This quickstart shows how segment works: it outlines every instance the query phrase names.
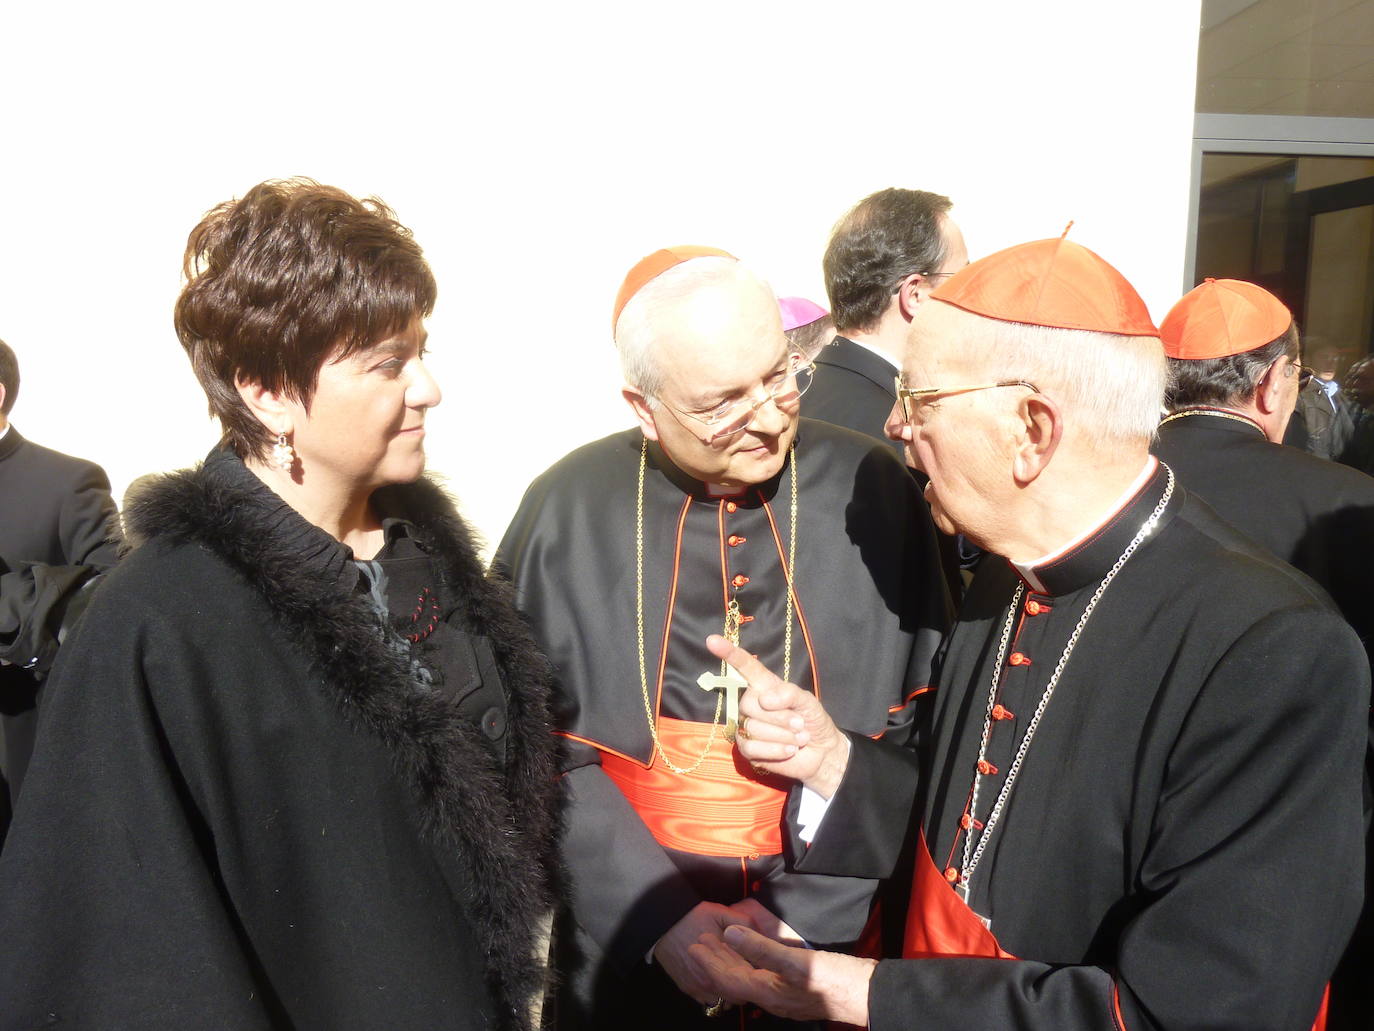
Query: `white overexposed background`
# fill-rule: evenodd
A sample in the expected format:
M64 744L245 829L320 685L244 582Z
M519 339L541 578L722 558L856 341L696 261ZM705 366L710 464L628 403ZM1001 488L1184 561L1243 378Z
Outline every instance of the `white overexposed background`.
M574 446L629 424L608 326L612 300L627 267L658 246L695 242L724 247L762 270L779 292L825 300L819 260L831 225L857 199L891 185L948 193L974 256L1062 231L1106 256L1134 282L1158 320L1182 291L1199 10L1198 0L1146 5L1083 0L959 3L733 1L452 4L330 2L134 3L10 4L0 24L0 332L19 354L24 382L12 420L28 438L102 463L118 497L134 477L196 462L218 437L170 324L186 235L206 209L266 178L301 175L387 200L424 247L440 284L440 303L428 327L445 403L430 415L430 467L445 476L473 524L494 544L530 479Z

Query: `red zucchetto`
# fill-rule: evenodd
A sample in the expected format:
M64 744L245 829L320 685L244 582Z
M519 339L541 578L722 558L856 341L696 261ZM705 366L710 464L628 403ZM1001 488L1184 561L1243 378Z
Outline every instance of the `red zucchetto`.
M1208 278L1176 303L1161 324L1160 330L1165 352L1170 358L1192 360L1226 357L1256 349L1275 340L1287 331L1292 321L1291 311L1273 295L1257 285L1240 280Z
M688 260L700 257L720 257L736 260L734 256L717 248L693 245L683 245L655 251L637 262L626 275L617 295L613 314L612 327L613 334L619 318L626 304L647 283L669 269Z
M1062 237L1013 246L976 261L957 273L932 293L932 298L991 319L1041 326L1137 336L1155 336L1159 334L1142 299L1120 272L1091 250Z

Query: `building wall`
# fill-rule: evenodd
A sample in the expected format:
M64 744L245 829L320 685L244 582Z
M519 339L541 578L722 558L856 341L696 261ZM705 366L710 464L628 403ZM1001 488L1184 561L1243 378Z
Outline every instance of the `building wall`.
M497 540L527 481L575 444L628 425L608 324L611 302L624 270L648 250L685 241L723 246L764 271L779 292L824 300L819 261L829 227L858 198L891 184L948 193L975 257L1020 241L1056 235L1073 219L1072 238L1101 252L1136 284L1158 319L1176 298L1183 271L1199 13L1198 0L1144 6L1077 0L967 4L706 0L687 6L613 0L593 4L447 5L400 3L245 1L236 4L24 5L6 15L0 125L0 333L20 354L25 383L13 419L28 437L102 462L120 493L135 476L195 462L218 436L170 327L186 233L206 209L266 178L300 174L388 200L426 249L440 284L440 305L430 323L433 367L448 397L430 418L430 467L445 475L478 528Z

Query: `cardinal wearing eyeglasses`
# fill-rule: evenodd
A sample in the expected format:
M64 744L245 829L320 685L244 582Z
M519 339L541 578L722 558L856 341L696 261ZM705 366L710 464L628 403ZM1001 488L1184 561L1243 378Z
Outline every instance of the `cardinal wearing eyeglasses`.
M852 949L870 919L874 879L795 874L783 849L786 782L757 773L737 755L739 676L707 651L706 637L718 633L760 656L818 697L858 734L909 744L948 612L931 519L910 475L889 448L862 434L799 417L812 367L788 348L772 290L742 263L713 248L681 247L657 251L633 266L616 299L613 328L636 426L575 450L532 483L497 553L495 567L513 578L519 601L557 670L569 811L565 850L573 903L558 939L567 987L559 1004L559 1027L702 1027L772 1019L750 1008L718 1021L726 1006L687 953L700 936L736 923L830 948Z
M979 260L951 277L912 321L901 386L887 428L930 479L926 494L937 526L961 530L987 552L942 653L929 724L914 754L840 730L816 700L718 636L708 646L752 683L740 706L750 735L738 745L749 762L801 781L800 794L829 800L804 822L811 841L798 868L852 876L886 874L911 834L918 840L903 950L880 962L792 947L739 926L692 946L723 997L803 1019L828 1018L881 1031L989 1029L1028 1031L1303 1031L1324 1026L1323 991L1359 912L1362 865L1361 772L1370 684L1361 644L1316 584L1226 524L1148 450L1167 382L1166 356L1144 302L1121 274L1091 250L1061 238L1024 243Z

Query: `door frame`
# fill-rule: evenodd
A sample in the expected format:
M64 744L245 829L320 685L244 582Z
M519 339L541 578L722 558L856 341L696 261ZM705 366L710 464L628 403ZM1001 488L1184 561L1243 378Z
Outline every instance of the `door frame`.
M1249 115L1199 113L1195 115L1191 163L1191 183L1182 293L1194 286L1203 154L1273 154L1279 156L1329 156L1374 158L1374 118Z

